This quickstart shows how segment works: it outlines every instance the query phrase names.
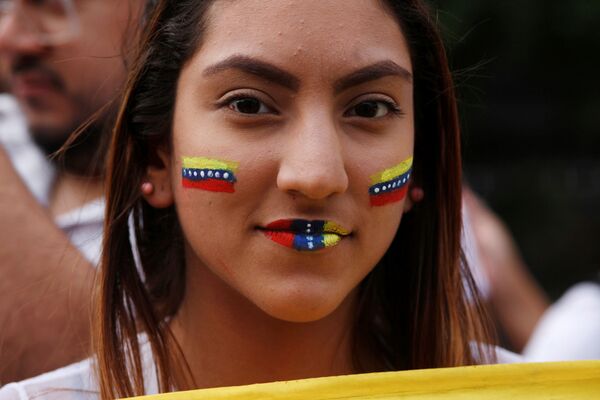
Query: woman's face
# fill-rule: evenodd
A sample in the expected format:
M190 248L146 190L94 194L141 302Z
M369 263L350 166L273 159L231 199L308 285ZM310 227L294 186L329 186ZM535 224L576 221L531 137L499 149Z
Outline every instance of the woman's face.
M211 7L202 47L185 66L178 81L173 129L173 144L169 166L171 183L179 219L185 236L187 269L190 282L208 282L197 277L210 275L225 295L247 300L275 318L290 321L315 321L333 312L380 260L394 237L406 204L398 198L384 205L372 205L372 177L412 157L414 138L412 72L408 48L398 24L377 0L238 0L217 2Z

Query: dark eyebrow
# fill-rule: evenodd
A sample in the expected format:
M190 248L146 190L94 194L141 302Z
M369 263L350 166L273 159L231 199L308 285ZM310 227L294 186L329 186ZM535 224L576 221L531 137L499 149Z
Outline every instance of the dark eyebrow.
M382 61L362 68L336 81L334 85L335 92L338 93L343 91L351 87L359 85L366 82L376 80L388 76L399 76L409 83L412 83L412 75L408 70L401 66L390 60Z
M234 55L224 60L210 66L203 71L203 76L208 76L230 69L236 69L274 83L294 91L298 90L300 86L300 82L298 78L291 74L269 63L245 56L239 55Z

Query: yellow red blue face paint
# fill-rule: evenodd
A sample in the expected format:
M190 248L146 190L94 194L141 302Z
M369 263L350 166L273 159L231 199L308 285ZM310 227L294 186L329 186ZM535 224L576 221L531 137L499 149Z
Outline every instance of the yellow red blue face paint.
M410 157L399 164L371 176L371 185L369 189L370 202L371 206L381 206L400 201L406 197L412 172L413 157Z
M267 225L262 231L266 237L275 242L286 247L301 251L316 251L324 248L333 247L339 244L350 232L335 222L331 221L319 220L287 219L281 219L273 222Z
M235 174L238 167L238 163L229 161L200 157L182 157L182 185L186 188L191 188L215 192L234 193L235 191L234 185L237 180Z

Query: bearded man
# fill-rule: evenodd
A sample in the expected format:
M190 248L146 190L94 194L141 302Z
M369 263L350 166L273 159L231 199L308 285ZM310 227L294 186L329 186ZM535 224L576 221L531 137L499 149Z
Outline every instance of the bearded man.
M48 156L68 144L60 157L50 159L47 170L30 171L22 176L17 173L6 152L0 144L0 291L0 383L18 380L47 371L86 357L90 340L89 323L93 276L99 257L103 217L102 172L107 133L111 123L111 101L117 98L125 79L127 60L144 14L151 5L146 0L56 0L39 2L15 0L2 2L0 6L0 61L4 63L9 89L17 100L34 143ZM28 182L42 174L50 177L40 204L27 188ZM71 143L71 134L83 125L81 134Z

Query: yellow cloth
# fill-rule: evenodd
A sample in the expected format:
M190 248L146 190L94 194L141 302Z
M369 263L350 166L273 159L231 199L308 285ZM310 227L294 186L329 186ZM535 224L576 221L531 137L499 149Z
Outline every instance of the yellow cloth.
M293 400L308 399L312 400L325 399L337 400L350 399L462 399L525 399L529 400L554 399L600 399L600 361L578 361L576 362L508 364L378 373L310 379L243 386L217 388L140 397L137 399L152 400L191 400L220 399L237 400L280 399Z

